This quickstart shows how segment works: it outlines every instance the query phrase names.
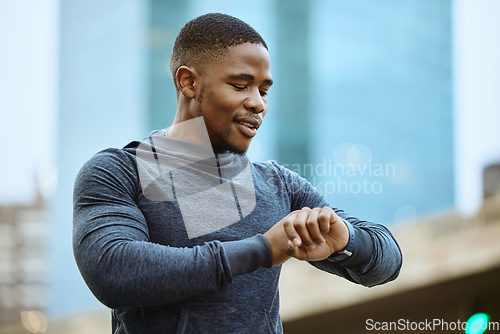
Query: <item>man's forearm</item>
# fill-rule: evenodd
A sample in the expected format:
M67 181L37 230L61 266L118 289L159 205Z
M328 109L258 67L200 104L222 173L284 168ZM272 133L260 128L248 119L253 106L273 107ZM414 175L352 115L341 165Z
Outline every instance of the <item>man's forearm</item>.
M238 241L224 242L214 241L190 248L181 248L164 246L145 241L117 240L113 233L102 232L90 236L74 247L75 257L81 273L92 292L102 303L111 308L138 306L150 306L171 304L210 291L218 289L231 283L234 276L249 273L261 267L270 267L271 259L269 247L262 235Z
M374 286L388 282L396 278L399 274L402 263L402 254L398 244L388 229L382 225L365 222L355 221L353 225L356 231L356 241L355 250L352 256L338 261L332 261L328 259L316 262L311 262L312 265L322 270L342 276L356 283L366 286Z

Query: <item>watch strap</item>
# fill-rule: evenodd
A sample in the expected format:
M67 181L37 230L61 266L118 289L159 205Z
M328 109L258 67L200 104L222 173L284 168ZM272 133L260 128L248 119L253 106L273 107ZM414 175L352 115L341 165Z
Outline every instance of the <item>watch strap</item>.
M341 218L342 220L345 224L348 229L349 235L349 240L347 245L343 250L333 254L328 257L327 260L335 262L338 261L343 260L352 256L354 250L355 244L355 231L351 223L350 223L345 219Z

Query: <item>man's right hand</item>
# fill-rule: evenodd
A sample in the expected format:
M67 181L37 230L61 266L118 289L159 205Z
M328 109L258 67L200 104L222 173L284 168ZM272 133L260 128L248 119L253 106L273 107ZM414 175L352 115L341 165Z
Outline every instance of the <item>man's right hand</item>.
M284 228L284 222L293 215L294 215L299 211L295 211L290 213L280 221L268 230L264 235L268 242L271 248L272 256L272 266L277 266L282 264L287 261L291 257L287 253L287 247L289 239Z
M346 247L349 237L348 228L330 207L316 208L311 209L306 206L300 210L293 211L276 224L264 234L271 247L273 262L273 266L282 264L292 256L300 260L317 261L324 259Z

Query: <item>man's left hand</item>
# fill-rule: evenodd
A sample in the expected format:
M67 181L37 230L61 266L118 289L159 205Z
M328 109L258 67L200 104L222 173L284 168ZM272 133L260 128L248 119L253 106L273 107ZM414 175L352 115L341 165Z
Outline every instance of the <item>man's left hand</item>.
M349 235L348 228L339 216L330 207L316 208L312 208L305 207L294 212L286 217L283 226L288 237L287 254L300 260L319 261L327 258L332 254L343 250L347 246L349 239Z

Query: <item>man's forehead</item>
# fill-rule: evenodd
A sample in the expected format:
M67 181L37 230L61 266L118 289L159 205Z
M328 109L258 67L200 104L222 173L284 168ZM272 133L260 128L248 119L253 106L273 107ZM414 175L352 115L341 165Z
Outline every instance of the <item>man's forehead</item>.
M224 62L229 62L250 61L256 59L270 63L270 59L268 51L262 44L245 43L237 45L228 47L225 52L221 53L218 59Z
M256 74L262 75L267 77L266 79L271 80L270 59L267 49L261 44L244 43L236 46L229 47L226 54L219 59L220 70L224 71L227 75L240 76L243 74L255 75Z

